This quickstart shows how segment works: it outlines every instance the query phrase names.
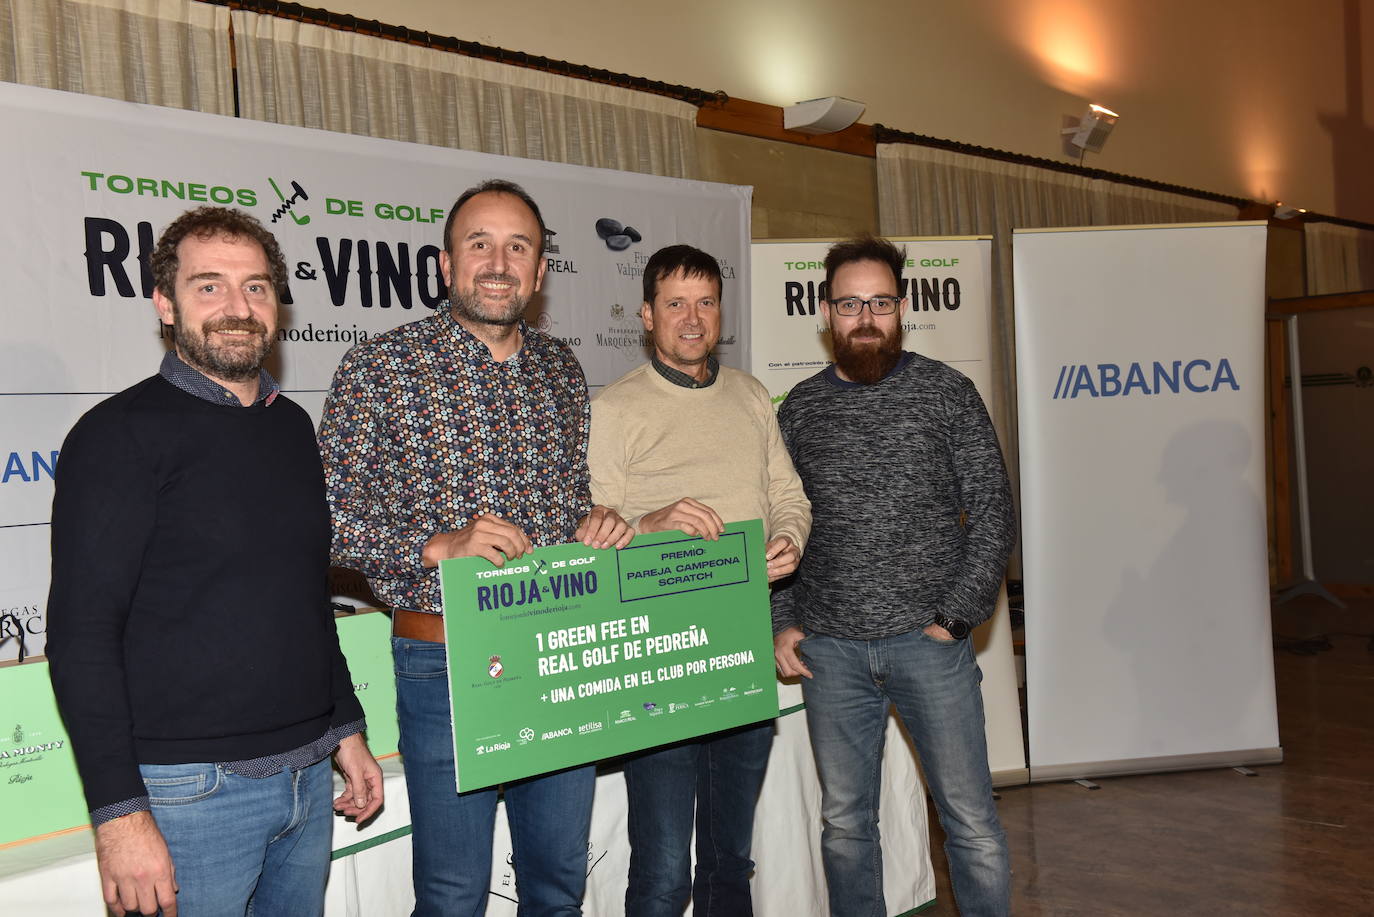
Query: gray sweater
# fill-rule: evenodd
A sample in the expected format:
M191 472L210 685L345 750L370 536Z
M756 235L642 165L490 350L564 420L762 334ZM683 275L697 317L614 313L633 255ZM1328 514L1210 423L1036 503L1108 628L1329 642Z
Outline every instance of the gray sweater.
M813 527L801 565L789 583L773 592L773 632L792 626L849 639L873 639L903 634L927 626L938 613L976 625L992 615L1009 553L1016 538L1009 484L996 436L983 403L970 379L943 363L911 353L888 376L873 386L845 383L829 368L794 387L778 412L782 434L812 505Z

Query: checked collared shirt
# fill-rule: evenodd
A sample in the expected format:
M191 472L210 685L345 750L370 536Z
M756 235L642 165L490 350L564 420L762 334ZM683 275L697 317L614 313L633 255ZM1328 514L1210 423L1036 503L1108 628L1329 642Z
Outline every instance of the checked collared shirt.
M334 528L334 561L364 573L377 596L394 606L435 613L442 611L437 569L421 566L422 547L432 534L460 529L481 513L496 515L523 529L535 546L567 543L591 505L586 455L590 416L585 376L568 346L521 322L522 347L506 361L494 360L487 346L454 319L446 302L432 315L353 346L340 365L324 408L319 437Z

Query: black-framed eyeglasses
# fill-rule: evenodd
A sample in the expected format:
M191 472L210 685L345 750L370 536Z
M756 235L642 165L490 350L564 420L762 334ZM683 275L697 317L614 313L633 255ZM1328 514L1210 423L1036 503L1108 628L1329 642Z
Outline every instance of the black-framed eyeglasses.
M867 299L861 299L857 297L851 297L828 301L837 314L844 316L856 316L862 313L865 305L874 316L892 314L897 311L902 298L893 296L877 296Z

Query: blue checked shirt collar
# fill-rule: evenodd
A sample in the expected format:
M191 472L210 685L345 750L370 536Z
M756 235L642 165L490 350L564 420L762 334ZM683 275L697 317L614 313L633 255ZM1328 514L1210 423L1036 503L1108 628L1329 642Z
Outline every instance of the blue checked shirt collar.
M161 376L176 387L189 394L212 403L239 405L238 397L232 392L183 361L173 348L165 354L159 370ZM259 369L258 395L253 404L262 403L269 407L281 391L280 386L265 369Z

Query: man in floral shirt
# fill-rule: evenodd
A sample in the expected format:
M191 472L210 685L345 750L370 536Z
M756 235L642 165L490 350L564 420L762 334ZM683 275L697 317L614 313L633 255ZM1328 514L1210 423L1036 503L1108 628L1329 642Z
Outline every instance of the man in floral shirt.
M538 547L577 540L597 548L625 546L634 532L614 511L591 505L586 457L589 415L585 378L570 348L524 323L524 308L543 281L545 228L536 203L517 184L493 179L465 191L448 214L440 263L450 299L431 316L356 345L341 363L326 403L319 436L334 524L334 561L365 573L377 595L393 606L393 652L396 670L401 753L405 764L413 828L416 915L481 914L489 888L496 789L456 794L438 562L451 557L480 556L499 566ZM585 886L585 859L595 776L590 765L505 785L521 908L532 913L578 913Z

